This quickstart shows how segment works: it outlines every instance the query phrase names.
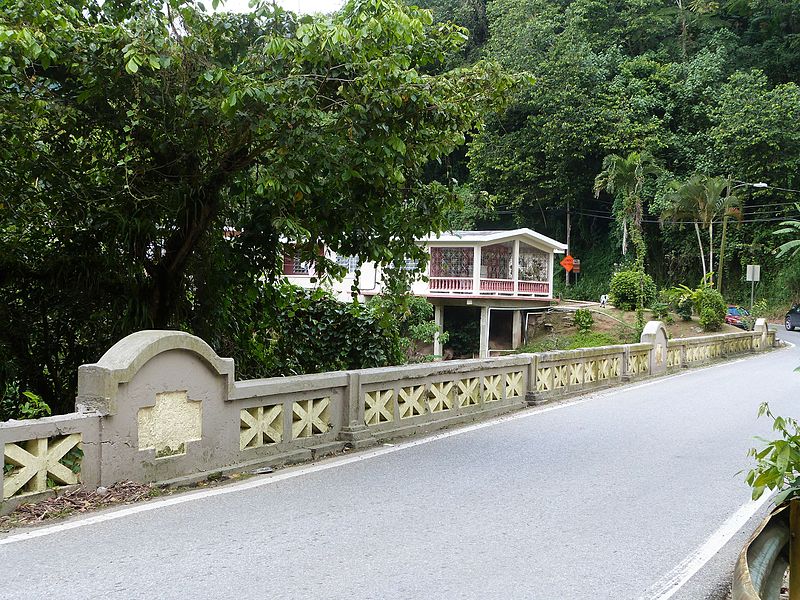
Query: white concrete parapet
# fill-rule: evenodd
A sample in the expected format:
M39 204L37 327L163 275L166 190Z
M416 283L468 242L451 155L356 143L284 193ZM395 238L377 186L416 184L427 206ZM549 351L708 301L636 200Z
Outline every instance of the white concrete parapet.
M91 487L127 480L158 482L197 480L218 471L246 470L259 465L303 461L350 446L363 447L383 440L489 417L563 395L581 393L635 379L654 376L731 355L765 350L774 344L774 335L760 319L754 331L669 340L661 322L647 323L640 343L565 351L515 355L502 358L442 362L289 377L234 381L234 360L220 357L201 339L178 331L141 331L116 343L97 363L79 367L77 413L35 420L0 423L0 443L4 449L3 510L59 487L80 484Z

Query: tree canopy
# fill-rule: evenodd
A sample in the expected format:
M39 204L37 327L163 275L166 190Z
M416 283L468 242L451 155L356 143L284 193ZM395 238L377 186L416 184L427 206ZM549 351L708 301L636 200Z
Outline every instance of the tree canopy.
M783 0L485 0L486 41L461 60L495 59L511 71L532 74L536 85L520 89L508 110L489 119L487 127L468 144L466 160L454 155L450 172L457 172L474 224L490 227L525 225L564 240L567 204L571 212L571 251L582 260L581 281L568 295L596 300L605 291L613 268L629 259L620 253L624 231L613 191L594 197L593 184L607 156L651 155L661 174L644 182L642 226L647 248L647 268L659 283L682 282L695 286L702 274L694 230L659 223L659 217L676 201L669 184L696 176L754 183L767 182L770 188L741 187L742 223L727 231L726 282L733 301L746 292L741 280L743 264L762 263L765 273L785 273L786 261L775 261L771 232L783 218L796 215L796 194L776 188L798 189L798 56L796 45L800 35L800 3ZM436 17L469 24L465 11L472 0L415 0L415 4L437 7ZM767 293L776 297L800 293L800 271L788 280L780 276L766 279Z
M256 335L248 311L270 309L262 297L264 282L276 278L285 248L333 269L317 256L320 245L382 263L417 252L413 237L441 228L453 195L444 185L424 178L425 166L450 154L488 114L503 107L516 80L489 59L447 69L442 61L461 50L469 34L457 25L435 23L429 11L405 6L393 0L351 0L334 16L301 17L262 3L248 14L209 13L195 0L105 0L46 0L35 2L0 1L0 209L0 288L5 301L0 308L0 348L10 360L1 368L0 386L34 390L59 409L72 404L77 364L94 360L118 338L136 329L179 327L194 331L239 357L243 345L225 338L237 334L245 341Z

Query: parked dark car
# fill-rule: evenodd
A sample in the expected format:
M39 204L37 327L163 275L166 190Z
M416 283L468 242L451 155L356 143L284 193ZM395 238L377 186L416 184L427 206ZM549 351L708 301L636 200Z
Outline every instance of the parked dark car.
M786 330L793 330L797 327L800 327L800 305L794 304L790 310L787 313L785 317L785 326Z
M726 323L742 329L748 330L750 327L749 311L740 306L729 305L725 318ZM800 324L800 313L798 316L798 324Z

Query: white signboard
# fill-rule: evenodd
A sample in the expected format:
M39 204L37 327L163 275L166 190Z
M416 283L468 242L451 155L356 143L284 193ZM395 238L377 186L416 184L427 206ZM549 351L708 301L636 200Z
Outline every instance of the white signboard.
M747 265L746 281L756 282L760 282L760 265Z

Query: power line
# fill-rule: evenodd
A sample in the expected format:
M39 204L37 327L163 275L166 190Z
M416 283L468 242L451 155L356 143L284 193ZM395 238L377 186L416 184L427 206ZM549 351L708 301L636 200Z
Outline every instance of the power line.
M771 218L747 219L743 219L740 223L771 222L776 222L800 218L800 214L796 215L789 215ZM597 214L591 214L579 211L572 211L572 213L593 218L597 218L609 220L615 220L616 216L609 216ZM663 224L675 225L688 224L686 225L697 224L703 224L703 221L664 221ZM642 223L663 223L660 220L644 219L643 218ZM722 221L714 221L718 223Z

